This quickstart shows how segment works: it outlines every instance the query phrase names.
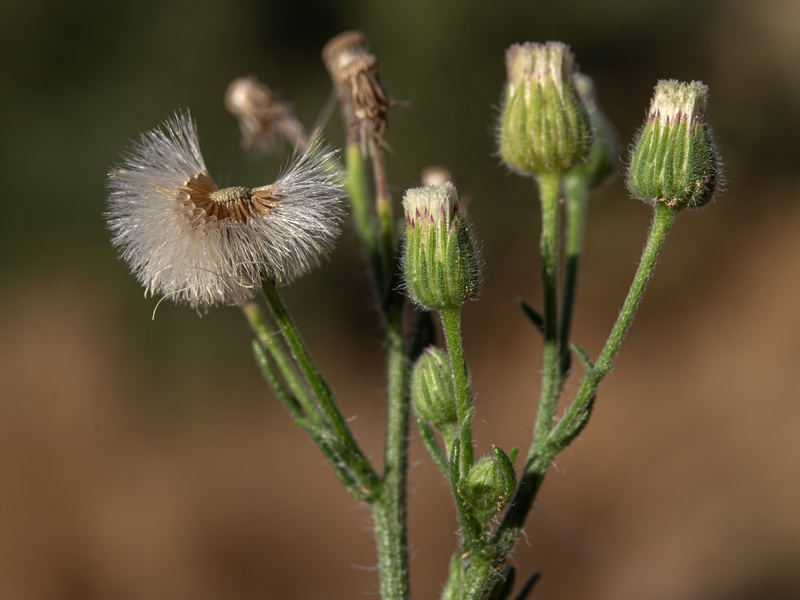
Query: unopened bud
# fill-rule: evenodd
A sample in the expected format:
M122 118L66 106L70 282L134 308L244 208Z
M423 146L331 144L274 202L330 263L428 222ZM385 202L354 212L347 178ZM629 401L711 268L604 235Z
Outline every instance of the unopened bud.
M546 44L528 43L512 46L506 51L507 83L501 119L499 140L501 157L509 167L519 172L536 176L547 174L561 175L587 158L592 140L592 127L585 108L579 98L574 83L574 58L567 45L559 42L547 42Z
M676 210L699 207L710 201L721 178L721 165L706 118L708 87L700 82L685 83L674 80L661 80L656 86L647 119L635 141L628 171L628 188L634 196L653 205L662 203Z
M483 519L488 518L503 508L510 500L514 491L516 482L514 473L510 461L501 448L494 446L495 457L484 457L478 460L470 469L467 480L465 497L476 514Z
M415 413L419 420L439 431L444 436L448 449L452 441L457 423L457 412L451 364L448 354L442 350L430 345L424 352L417 361L412 372L411 383L411 398Z
M405 239L403 265L406 287L411 298L423 307L432 310L439 310L458 307L477 296L480 280L480 271L476 248L465 218L459 211L457 191L452 183L448 182L443 184L413 188L406 191L403 202L407 226Z

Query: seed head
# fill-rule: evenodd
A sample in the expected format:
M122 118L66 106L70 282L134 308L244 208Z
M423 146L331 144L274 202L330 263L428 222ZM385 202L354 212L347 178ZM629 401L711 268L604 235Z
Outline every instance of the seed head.
M335 153L316 142L294 159L288 169L272 184L256 188L234 187L219 189L208 173L200 151L194 124L188 114L177 113L160 127L144 133L125 157L123 164L110 170L108 182L109 192L107 218L113 236L112 240L149 295L162 295L176 302L202 309L217 304L240 304L252 298L264 276L286 285L320 263L320 258L332 250L343 214L342 176L335 163Z
M282 101L264 84L253 76L236 78L228 87L225 96L225 106L239 121L242 137L242 145L247 150L271 151L276 147L276 135L282 135L296 148L305 149L310 142L304 127L297 119L288 105Z
M377 57L369 52L366 38L363 33L356 31L349 31L338 35L329 41L322 50L322 58L328 70L340 103L344 119L351 133L364 149L370 142L381 141L388 122L387 114L389 108L399 107L405 104L390 97L381 80L380 65Z

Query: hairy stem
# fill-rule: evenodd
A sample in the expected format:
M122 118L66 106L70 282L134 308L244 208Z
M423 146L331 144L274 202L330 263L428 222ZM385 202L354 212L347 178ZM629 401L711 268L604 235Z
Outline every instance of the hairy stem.
M459 430L460 450L460 474L462 478L466 477L474 461L473 452L471 392L468 371L463 349L461 331L460 308L448 308L440 311L440 315L447 346L452 366L452 374L456 396L456 406Z
M582 431L590 415L597 388L604 377L613 368L613 362L619 352L622 342L630 328L648 285L651 279L659 257L678 212L660 202L655 208L650 230L646 244L631 286L612 330L593 368L586 373L575 398L558 424L551 433L548 443L554 445L557 452L568 444Z
M265 279L263 283L263 287L269 307L295 362L304 376L333 434L341 448L342 458L357 476L366 493L373 495L378 491L379 479L372 466L358 445L346 422L335 403L330 387L314 365L309 353L274 283Z
M393 272L396 265L395 254L393 213L390 193L382 149L379 136L374 135L369 137L369 153L372 164L375 186L375 211L378 223L378 232L384 284L392 284L394 277ZM393 292L388 286L379 290L384 301L388 301L388 297Z
M570 338L577 288L578 275L583 245L583 240L588 191L585 177L568 176L564 180L564 185L566 201L566 260L559 337L560 360L559 365L562 381L570 369Z
M386 318L388 389L387 427L385 451L385 471L383 476L380 500L373 505L373 518L377 545L381 592L383 600L407 600L410 595L407 543L407 501L406 497L408 460L409 408L408 370L403 333L403 304L395 302L389 308Z
M469 592L465 598L472 600L484 600L496 581L497 574L516 543L538 492L549 468L558 453L576 437L587 423L599 383L612 367L623 340L631 326L677 213L666 205L658 204L656 208L646 244L630 289L618 317L594 367L587 372L582 381L578 394L556 426L551 429L546 439L538 443L529 456L514 498L493 538L493 558L490 562L491 567L470 573L467 588Z
M540 244L541 264L541 278L544 298L543 307L544 331L543 364L539 406L529 458L534 453L536 448L543 443L552 426L556 409L558 392L560 388L561 376L559 368L559 348L557 302L558 262L558 228L560 175L555 174L541 175L538 180L541 198L542 216Z
M362 245L366 254L376 295L383 305L384 291L387 287L385 268L378 236L373 206L368 197L364 161L360 144L357 140L349 140L346 151L346 160L347 172L346 187L350 200L355 226Z

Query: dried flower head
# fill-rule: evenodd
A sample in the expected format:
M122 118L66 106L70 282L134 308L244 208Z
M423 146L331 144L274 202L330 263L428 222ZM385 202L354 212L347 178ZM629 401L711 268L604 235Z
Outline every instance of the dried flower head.
M403 104L392 99L382 85L379 61L373 54L369 53L366 38L362 32L350 31L341 34L330 40L323 49L322 56L335 87L341 106L345 121L363 148L375 138L381 139L387 125L387 113L389 108L399 107Z
M309 271L333 246L340 229L344 195L341 173L334 161L334 153L315 142L272 184L252 189L244 187L219 188L209 175L200 152L194 124L188 114L177 113L160 127L144 133L132 147L124 162L109 173L109 207L107 216L114 243L148 293L160 295L199 308L219 304L239 304L252 298L264 276L281 283L288 283Z
M289 106L278 98L267 86L253 76L236 78L228 87L225 96L225 106L239 121L242 134L242 145L247 150L271 151L276 147L276 135L282 135L295 147L304 149L308 146L309 138L303 126L293 113Z

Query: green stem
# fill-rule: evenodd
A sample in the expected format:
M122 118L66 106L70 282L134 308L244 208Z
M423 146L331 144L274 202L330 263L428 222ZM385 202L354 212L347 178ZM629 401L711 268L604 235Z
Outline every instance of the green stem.
M370 144L369 152L372 164L375 184L375 211L378 222L378 232L382 264L383 280L385 284L393 283L395 264L394 225L391 198L383 156L383 150L380 144L380 137L376 135L369 138ZM387 301L391 291L390 287L380 288L382 298Z
M647 241L634 279L617 320L595 366L584 377L576 397L564 415L545 440L537 445L536 451L531 453L515 496L494 536L494 554L493 569L475 574L476 578L470 589L489 589L492 575L505 560L515 545L539 489L550 466L558 453L578 435L587 422L599 383L611 369L621 344L633 321L677 213L677 212L660 203L656 208ZM477 593L467 597L477 599L483 597Z
M556 409L558 392L560 385L558 323L557 304L558 260L558 228L560 175L548 174L538 177L541 198L542 216L542 228L540 240L541 268L541 276L544 300L543 305L544 333L543 364L539 406L529 458L534 453L535 449L543 443L552 426Z
M557 300L558 264L558 228L560 175L556 174L539 175L538 182L541 199L542 227L540 240L541 276L543 291L543 328L544 337L542 377L539 406L532 441L525 467L513 500L493 538L490 551L467 570L464 592L464 600L482 600L490 592L501 572L503 564L517 540L552 458L543 460L543 451L554 420L561 377L559 366L559 348Z
M334 401L332 393L327 383L314 365L303 341L273 281L265 279L263 283L263 289L274 318L295 361L306 379L333 434L342 448L342 457L357 476L360 483L368 495L373 495L378 491L379 479L372 466L357 443Z
M460 451L460 474L462 478L466 477L474 461L473 454L472 425L473 412L471 404L471 394L469 377L462 343L460 313L460 308L448 308L440 310L440 316L452 367L452 373L456 396L456 404L459 429Z
M377 296L383 304L385 290L387 286L381 248L379 244L373 206L368 197L363 157L360 145L357 140L350 140L347 145L346 154L347 176L346 185L352 208L354 221L358 235L365 250Z
M655 268L667 238L678 212L662 203L658 203L655 208L649 235L637 270L618 317L606 342L593 368L585 374L576 397L558 424L551 433L549 443L554 445L556 452L570 443L580 432L588 420L598 385L609 371L613 368L613 362L619 352L622 342L630 328Z
M295 398L283 386L262 346L258 341L253 341L253 347L255 356L263 374L271 387L290 413L296 425L303 429L320 449L339 479L352 495L358 499L369 502L370 498L365 492L338 452L335 443L326 425L321 425L305 415L303 410ZM316 412L313 417L317 417Z
M251 302L241 307L257 337L253 344L254 353L258 364L267 381L289 412L296 424L303 429L320 449L340 480L354 497L366 501L372 500L369 493L359 481L338 450L339 445L321 414L318 407L310 397L306 388L291 362L285 353L283 346L269 329L258 304ZM278 368L276 373L272 363Z
M588 192L587 181L583 176L565 176L564 185L566 201L566 259L560 328L559 326L560 370L562 381L570 369L571 358L570 351L570 339L577 287L578 275L583 244L583 239Z
M382 482L382 492L378 502L373 505L373 518L377 549L382 600L407 600L410 595L407 544L407 517L406 482L408 462L409 406L408 371L403 334L402 303L390 305L386 320L388 375L388 397L387 430L385 453L385 470Z
M303 416L308 419L319 424L321 423L317 408L297 372L286 355L285 350L279 339L274 336L264 318L259 305L254 302L249 302L241 307L244 314L260 345L269 355L275 363L280 374L294 397L302 409Z

